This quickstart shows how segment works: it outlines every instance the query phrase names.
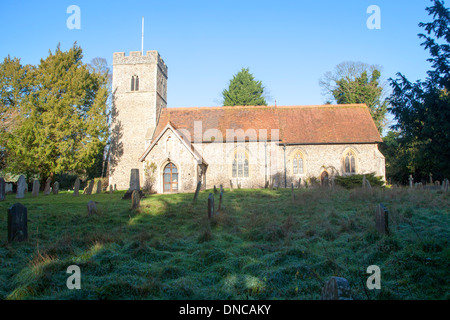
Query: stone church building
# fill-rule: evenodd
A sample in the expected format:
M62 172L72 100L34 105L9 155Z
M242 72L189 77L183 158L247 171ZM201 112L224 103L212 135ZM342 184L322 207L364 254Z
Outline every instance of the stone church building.
M385 158L378 149L381 138L366 105L266 106L184 108L167 108L167 89L168 69L157 51L148 51L143 55L139 52L131 52L128 57L122 52L114 53L113 64L113 98L114 104L113 127L113 150L110 162L110 184L116 184L118 189L129 189L131 169L139 169L141 187L145 181L145 168L153 167L154 190L159 193L188 192L194 191L199 180L205 189L221 185L248 188L260 188L268 184L281 187L299 186L312 181L328 184L337 175L344 175L372 173L385 179Z

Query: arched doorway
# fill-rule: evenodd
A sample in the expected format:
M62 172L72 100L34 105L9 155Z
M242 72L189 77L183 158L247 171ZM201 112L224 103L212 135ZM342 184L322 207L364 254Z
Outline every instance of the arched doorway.
M172 163L170 163L165 166L163 173L163 180L164 192L177 192L178 190L178 172L177 167Z
M324 186L328 186L329 178L328 172L327 171L323 171L321 175L321 185Z

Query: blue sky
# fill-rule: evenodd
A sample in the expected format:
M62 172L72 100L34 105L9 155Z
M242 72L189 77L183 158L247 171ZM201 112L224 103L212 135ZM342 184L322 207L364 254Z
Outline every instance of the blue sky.
M36 64L60 43L63 50L68 49L76 40L83 50L85 63L96 57L104 57L111 65L113 52L139 51L141 47L141 18L145 16L145 37L144 50L158 50L169 68L168 91L168 107L219 106L222 98L221 93L235 73L243 67L249 67L255 78L262 81L270 94L269 104L291 105L321 104L325 101L318 83L323 74L344 61L359 61L383 66L383 78L395 77L396 72L402 72L411 81L425 78L430 65L426 60L430 56L421 45L417 34L423 32L418 23L432 20L424 9L432 3L426 0L399 0L391 1L379 0L265 1L261 0L219 1L185 1L177 0L155 1L60 1L3 1L0 13L0 58L10 55L21 58L23 63ZM68 7L73 4L79 6L81 11L81 30L69 30L66 25ZM366 11L371 4L381 8L381 30L369 30L365 23L370 15Z

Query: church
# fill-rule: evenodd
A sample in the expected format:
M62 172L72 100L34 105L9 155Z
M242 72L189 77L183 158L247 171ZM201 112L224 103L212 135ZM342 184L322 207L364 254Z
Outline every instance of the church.
M167 93L168 68L156 50L144 53L132 52L128 55L122 52L113 53L113 107L111 155L109 161L110 185L116 185L119 190L128 190L131 169L139 169L140 185L144 185L146 177L153 181L153 190L160 193L194 192L199 180L204 188L223 187L260 188L270 185L276 187L298 187L312 182L331 184L335 176L372 173L385 179L385 159L377 147L382 140L366 105L361 104L343 105L249 106L186 108L167 108ZM151 167L151 174L145 175Z

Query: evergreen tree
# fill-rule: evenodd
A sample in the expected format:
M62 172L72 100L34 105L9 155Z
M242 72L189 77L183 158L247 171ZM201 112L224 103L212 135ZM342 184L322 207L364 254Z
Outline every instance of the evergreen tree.
M9 136L8 151L9 155L7 165L9 170L16 173L39 174L43 181L57 173L68 172L84 173L86 169L94 164L99 149L104 148L107 139L108 131L106 104L108 93L104 86L107 80L106 76L99 73L90 72L88 67L82 63L82 49L74 43L72 48L66 52L61 51L59 45L54 53L50 52L46 59L41 59L40 63L33 71L33 78L30 93L22 103L20 117L22 122L19 128L15 130L14 134Z
M399 136L404 142L404 148L412 150L410 172L419 178L428 176L430 172L438 179L450 176L450 120L450 65L449 61L450 53L450 30L449 26L450 18L450 10L444 6L444 2L439 0L433 0L434 5L426 9L435 21L427 23L420 23L419 26L424 28L427 34L419 34L419 37L425 40L422 44L430 53L432 58L428 59L432 64L432 70L427 72L428 76L426 80L412 83L399 72L396 80L390 79L393 89L393 93L390 99L391 106L390 110L394 115L398 123L392 127L399 131Z
M267 105L264 96L263 98L264 88L261 81L255 80L253 75L250 73L248 68L243 68L240 72L233 76L233 78L230 82L228 90L223 90L224 106L252 106Z
M384 87L380 82L381 74L379 66L366 64L359 62L344 62L336 66L334 73L328 71L319 83L323 90L325 95L331 100L338 104L366 104L379 131L381 133L385 126L388 101L383 98L383 93Z

